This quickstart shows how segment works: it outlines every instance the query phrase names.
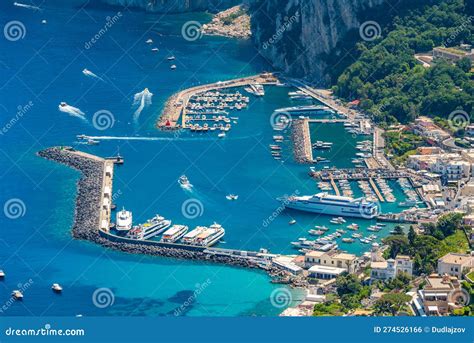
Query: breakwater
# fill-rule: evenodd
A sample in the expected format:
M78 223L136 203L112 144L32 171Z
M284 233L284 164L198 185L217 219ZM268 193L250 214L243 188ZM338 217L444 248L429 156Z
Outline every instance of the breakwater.
M151 240L143 241L130 239L112 234L108 229L109 221L105 228L100 221L105 218L101 207L104 193L106 170L109 160L81 152L69 147L53 147L37 152L39 156L68 166L81 172L81 177L77 184L77 192L75 212L72 233L74 238L87 240L101 245L108 248L135 254L140 254L198 261L204 261L248 268L256 268L266 270L270 276L278 278L286 278L291 284L299 286L304 285L305 281L299 276L291 276L273 264L268 254L262 254L255 252L246 252L239 254L227 249L217 249L172 243L165 243ZM111 220L109 215L106 220Z
M72 233L75 238L94 241L100 238L98 234L100 215L100 205L104 171L104 166L105 160L92 155L86 154L67 147L53 147L38 152L39 156L68 166L81 172L81 177L78 182L77 187L78 191L76 203Z
M314 163L313 158L311 140L309 126L309 120L306 118L302 119L294 119L292 126L292 138L294 154L295 160L299 163Z
M183 128L186 128L185 118L186 116L186 108L191 97L204 92L246 86L252 84L274 84L277 82L277 78L273 74L267 73L264 73L256 75L208 84L201 85L185 89L171 96L167 101L162 111L156 126L161 129L165 130L169 129L171 130ZM181 117L181 124L179 124L179 120Z

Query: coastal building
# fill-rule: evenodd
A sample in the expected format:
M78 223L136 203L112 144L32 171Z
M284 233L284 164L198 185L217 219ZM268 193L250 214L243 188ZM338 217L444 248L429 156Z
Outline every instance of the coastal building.
M414 122L411 127L412 131L417 134L423 137L432 143L439 143L451 136L434 123L432 119L424 116L419 116L421 117L416 118Z
M429 276L425 279L426 284L423 289L418 291L419 298L422 304L425 315L436 316L447 315L451 309L456 307L451 301L450 297L455 291L460 289L460 285L458 279L455 277L451 277L447 275L442 276L434 274Z
M343 269L343 272L353 273L357 270L358 264L356 255L343 252L331 251L326 252L320 251L310 251L305 254L304 264L306 268L310 268L314 266L323 266L327 267ZM317 268L313 268L313 272L319 269ZM329 269L321 269L321 271L326 271Z
M437 268L438 274L443 275L447 274L448 275L456 277L459 279L461 279L463 275L469 271L474 268L474 256L471 254L448 253L439 259Z
M443 59L455 62L464 58L467 58L474 62L474 49L472 49L470 45L464 44L458 47L437 47L433 49L433 59Z
M471 167L472 163L464 158L463 156L457 153L444 153L440 154L436 153L437 154L432 154L412 155L407 158L407 167L417 170L426 170L433 173L439 174L449 180L459 180L471 175Z
M279 256L272 259L272 264L278 268L290 273L294 275L298 275L302 273L303 269L294 262L294 258L290 256Z
M371 261L371 280L380 280L384 281L392 279L396 277L400 273L405 273L411 276L413 272L413 263L411 259L407 256L403 255L397 255L395 259Z

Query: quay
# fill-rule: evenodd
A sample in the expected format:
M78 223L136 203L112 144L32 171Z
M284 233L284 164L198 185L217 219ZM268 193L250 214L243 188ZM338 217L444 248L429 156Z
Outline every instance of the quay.
M309 119L308 122L311 123L343 123L349 121L346 119Z
M293 120L292 129L292 136L294 155L297 162L302 163L314 163L312 149L310 133L309 125L309 121L307 118L299 119Z
M228 88L248 86L258 84L276 84L277 79L272 73L264 73L256 75L240 78L208 84L201 85L185 89L171 96L166 103L157 123L157 127L161 129L175 129L186 128L185 117L186 119L186 110L189 100L194 96L204 92ZM178 123L181 117L181 124Z
M339 189L336 184L334 180L335 179L331 177L330 180L330 182L334 190L336 195L339 196L340 196L340 192Z
M111 158L104 158L78 151L71 147L52 147L37 152L38 156L70 167L79 171L81 176L77 184L77 190L76 205L72 233L74 238L86 240L96 243L105 247L129 253L140 254L226 264L239 267L264 269L272 278L286 277L293 286L305 286L306 282L301 275L288 274L288 268L277 263L276 259L287 256L271 254L265 249L258 251L250 251L216 248L175 243L168 243L150 240L138 240L116 235L110 230L111 225L112 192L114 169L114 163L122 163L123 159Z
M338 180L349 180L353 181L364 180L370 181L368 180L375 178L390 179L407 178L411 178L412 174L402 170L395 171L387 169L375 169L353 168L337 169L331 168L333 169L329 169L313 172L311 174L312 177L321 179L322 181L326 181L330 182L331 179Z
M383 196L379 190L377 186L373 180L373 178L369 178L369 183L374 191L376 195L381 202L384 202L385 200Z

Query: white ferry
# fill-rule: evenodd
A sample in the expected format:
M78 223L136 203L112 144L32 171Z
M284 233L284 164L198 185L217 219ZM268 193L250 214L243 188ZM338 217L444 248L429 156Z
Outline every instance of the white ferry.
M222 238L225 234L225 231L220 224L214 223L214 224L204 230L198 235L197 235L194 243L197 245L202 246L206 246L208 247L213 245L217 243L221 237Z
M357 217L370 219L378 216L379 212L379 206L374 202L370 202L363 198L354 199L350 197L331 195L327 193L318 193L318 194L306 196L294 196L283 199L279 199L285 207L308 212L330 215L336 215L350 217Z
M193 244L197 236L207 229L207 227L202 226L198 226L193 230L184 235L182 242L185 244Z
M166 220L163 216L157 215L145 223L137 226L130 230L128 236L133 239L144 240L151 238L161 233L171 226L171 220Z
M302 113L315 112L324 111L328 111L332 110L329 107L321 105L309 105L307 106L301 106L289 107L277 109L273 112L279 113L281 112L290 113Z
M182 237L186 234L188 230L188 226L182 225L173 225L172 227L163 233L161 240L162 242L173 243L180 239Z
M124 208L116 214L116 230L121 231L129 231L132 227L132 212L128 211L127 212Z

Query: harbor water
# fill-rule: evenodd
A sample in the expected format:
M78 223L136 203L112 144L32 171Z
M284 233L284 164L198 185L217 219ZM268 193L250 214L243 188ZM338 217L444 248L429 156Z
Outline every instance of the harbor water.
M127 254L108 250L88 242L73 240L71 234L78 173L66 167L41 159L35 155L36 151L52 145L68 145L100 156L123 155L125 163L114 170L113 202L133 212L134 223L141 223L158 213L177 224L185 224L191 227L219 222L227 231L219 247L252 250L266 248L275 253L298 253L290 244L316 225L326 225L331 218L292 211L282 211L276 198L286 194L310 194L318 191L315 180L308 177L308 166L296 164L293 159L289 132L273 131L271 116L274 109L300 104L289 99L285 87L265 87L266 95L260 98L250 96L249 108L230 113L238 118L224 139L219 139L216 133L160 132L155 129L156 120L168 97L177 91L195 85L259 73L270 68L257 54L250 42L216 37L203 37L195 41L185 40L181 34L181 26L190 20L207 21L210 15L160 15L125 10L120 16L115 8L93 6L69 7L58 2L46 3L42 12L17 7L1 2L0 13L1 22L20 21L25 29L25 38L13 41L0 39L1 99L2 141L0 159L2 187L0 204L16 199L22 209L18 218L2 217L0 263L7 276L0 286L0 303L7 302L13 289L26 287L23 301L9 305L2 315L176 315L209 316L276 315L285 308L272 304L271 294L282 285L271 284L268 276L261 272L210 264ZM311 127L313 140L335 141L330 153L331 166L348 167L356 152L355 139L338 124L319 124ZM280 162L271 156L269 144L273 144L272 135L285 135ZM112 119L105 129L94 124L95 113L105 113ZM86 145L75 137L79 134L101 137L99 145ZM354 253L361 254L370 247L357 242L340 247ZM106 306L97 305L97 292L105 290L113 301ZM79 109L84 116L57 110L61 101ZM194 187L185 190L176 182L184 173ZM59 282L64 288L62 295L53 294L50 289L53 282ZM98 33L110 19L114 22L104 35ZM378 241L391 230L388 226L378 233ZM170 69L169 56L175 56L176 69ZM396 204L387 204L383 211L396 211ZM300 291L292 291L294 302L301 299ZM238 195L238 200L230 201L225 198L230 193ZM403 193L395 186L397 199L403 200ZM154 95L143 99L145 87ZM355 220L365 229L370 222ZM184 204L194 204L192 213ZM295 225L287 224L292 219L297 220ZM144 43L151 38L153 45Z

